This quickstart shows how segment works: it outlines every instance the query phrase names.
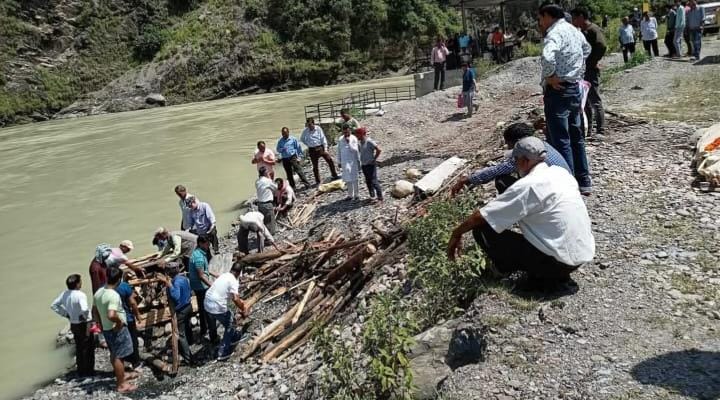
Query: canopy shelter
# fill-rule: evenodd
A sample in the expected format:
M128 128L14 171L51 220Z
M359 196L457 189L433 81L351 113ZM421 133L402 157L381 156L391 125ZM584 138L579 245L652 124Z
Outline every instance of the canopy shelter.
M506 30L505 13L505 6L527 6L540 5L543 0L450 0L449 5L460 8L462 16L463 30L467 31L466 13L465 12L466 9L485 9L499 7L501 15L501 27Z

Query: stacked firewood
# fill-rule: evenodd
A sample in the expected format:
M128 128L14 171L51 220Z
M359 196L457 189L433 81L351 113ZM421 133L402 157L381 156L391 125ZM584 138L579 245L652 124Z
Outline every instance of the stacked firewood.
M380 266L392 261L406 238L401 230L387 232L374 225L374 233L361 239L349 240L333 229L319 242L309 242L286 251L274 251L240 257L239 262L257 267L251 280L245 287L243 298L251 306L274 301L281 296L290 297L291 301L283 314L257 331L252 339L240 352L240 357L245 360L257 353L262 361L282 360L295 352L311 339L313 328L324 326L346 307L363 288Z

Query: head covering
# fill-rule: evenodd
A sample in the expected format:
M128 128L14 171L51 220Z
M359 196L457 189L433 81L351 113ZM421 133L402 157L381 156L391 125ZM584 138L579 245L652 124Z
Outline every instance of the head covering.
M365 127L360 127L356 129L355 132L356 135L362 135L367 133L367 131Z
M120 242L120 246L128 248L129 250L133 250L134 248L133 242L129 240L122 240L124 241Z
M520 157L535 161L541 161L545 159L547 152L543 141L536 137L533 136L520 139L515 146L512 153L513 158L520 158Z

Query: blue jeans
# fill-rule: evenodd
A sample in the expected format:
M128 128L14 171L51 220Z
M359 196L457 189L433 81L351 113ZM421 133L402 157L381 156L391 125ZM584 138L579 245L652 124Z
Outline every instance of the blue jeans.
M226 356L232 352L232 344L240 339L242 335L235 328L235 324L232 312L228 311L222 314L217 314L207 313L210 317L219 323L224 327L224 333L218 352L218 357Z
M581 95L578 83L563 83L564 87L560 92L548 86L545 90L544 99L544 108L548 131L548 141L565 159L574 175L581 189L588 189L592 187L585 147L585 139L581 127Z
M684 28L680 29L676 29L674 35L674 43L677 57L678 56L682 56L682 44L683 40Z
M690 29L689 32L692 45L693 56L699 60L700 56L701 49L702 43L702 31L699 29Z
M365 181L368 188L371 199L377 196L378 200L383 200L382 190L377 177L377 168L376 164L371 164L367 165L363 165L361 166Z

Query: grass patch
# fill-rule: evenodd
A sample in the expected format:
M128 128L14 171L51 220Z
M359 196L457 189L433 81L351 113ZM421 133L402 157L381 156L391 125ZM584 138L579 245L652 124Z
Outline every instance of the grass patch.
M625 71L633 68L643 64L650 60L650 58L645 51L636 51L626 64L625 63L619 66L603 69L601 76L601 86L604 86L610 84L616 75Z
M530 57L534 57L542 55L542 43L536 43L529 41L525 41L527 42L523 42L521 47L519 47L516 53L516 58Z
M496 296L511 307L519 311L528 312L537 310L540 304L537 299L529 298L525 298L512 293L508 287L499 284L488 283L486 287L487 293Z
M691 123L713 121L720 120L720 104L717 100L720 96L720 69L714 68L692 77L685 76L674 78L672 84L673 96L663 104L652 109L647 113L658 119Z

